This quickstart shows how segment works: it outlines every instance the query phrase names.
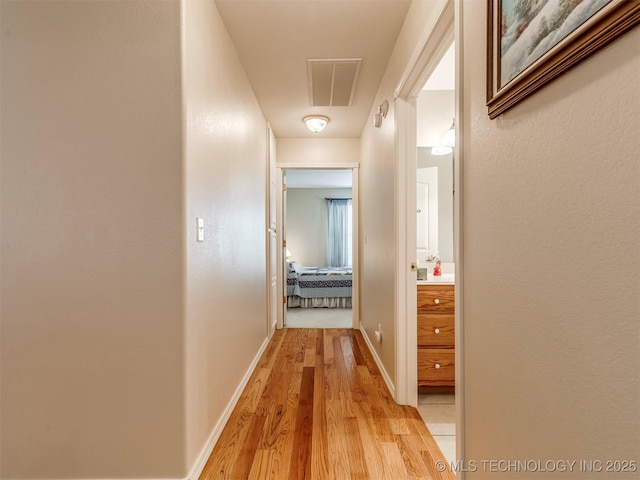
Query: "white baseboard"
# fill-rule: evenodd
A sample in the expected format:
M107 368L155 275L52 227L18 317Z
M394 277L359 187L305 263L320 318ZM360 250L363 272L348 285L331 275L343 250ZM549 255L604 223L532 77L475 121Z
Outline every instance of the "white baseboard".
M396 392L395 387L390 378L379 357L373 345L364 328L361 322L360 326L360 330L371 353L379 369L387 387L391 395L394 400L396 399Z
M190 473L185 480L198 480L224 428L240 398L242 393L249 381L262 355L266 349L272 335L269 335L263 343L229 402L222 415L214 427L207 441L203 447Z

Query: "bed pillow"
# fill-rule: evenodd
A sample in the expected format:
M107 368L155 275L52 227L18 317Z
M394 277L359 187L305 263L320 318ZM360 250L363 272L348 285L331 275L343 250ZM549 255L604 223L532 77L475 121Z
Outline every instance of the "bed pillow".
M289 261L287 262L288 268L288 272L290 273L297 272L300 266L301 266L298 262L294 261Z

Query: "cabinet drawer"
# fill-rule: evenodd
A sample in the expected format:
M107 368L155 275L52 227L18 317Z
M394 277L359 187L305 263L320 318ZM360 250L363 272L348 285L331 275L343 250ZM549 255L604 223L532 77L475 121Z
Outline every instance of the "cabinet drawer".
M418 348L418 386L455 386L455 367L454 362L455 354L453 349Z
M448 286L439 285L435 286L427 285L418 285L417 304L418 313L431 312L454 313L454 285Z
M447 313L421 314L419 312L417 320L418 330L417 328L418 346L440 346L453 348L455 344L454 329L454 314Z

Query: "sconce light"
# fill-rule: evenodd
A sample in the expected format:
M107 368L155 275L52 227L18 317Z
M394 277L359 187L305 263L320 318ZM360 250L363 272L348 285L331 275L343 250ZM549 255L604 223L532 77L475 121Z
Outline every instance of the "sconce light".
M454 119L450 128L443 136L441 142L439 146L432 147L431 151L432 155L446 155L451 153L455 144L455 119Z
M441 141L441 145L449 147L454 147L455 145L455 119L454 119L450 128L443 136Z
M377 113L374 114L374 127L379 128L381 127L383 118L386 118L387 114L388 114L389 104L387 100L385 99L382 104L379 105L377 109Z
M329 121L329 117L321 115L310 115L303 118L303 120L309 130L314 133L319 133L325 128Z

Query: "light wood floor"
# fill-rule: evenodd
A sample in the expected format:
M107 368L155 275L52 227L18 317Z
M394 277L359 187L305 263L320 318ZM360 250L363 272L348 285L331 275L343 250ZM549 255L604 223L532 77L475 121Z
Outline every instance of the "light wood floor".
M421 479L450 480L456 477L449 471L439 473L446 461L415 408L397 405L392 399L360 332L352 329L284 329L276 332L232 414L200 478L205 479L295 479L341 480L356 479Z

